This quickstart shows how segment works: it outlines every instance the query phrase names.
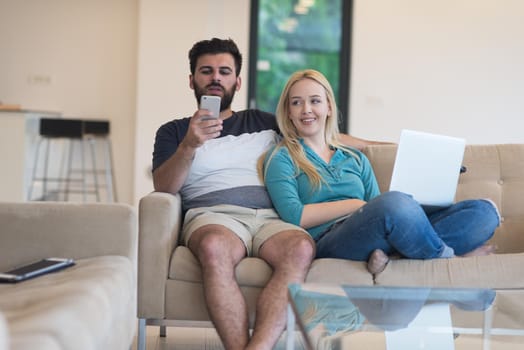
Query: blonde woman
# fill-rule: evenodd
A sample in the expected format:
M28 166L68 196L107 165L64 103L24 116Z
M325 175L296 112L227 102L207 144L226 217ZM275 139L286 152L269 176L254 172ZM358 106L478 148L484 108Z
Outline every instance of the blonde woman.
M363 153L339 143L338 113L332 88L324 76L316 70L303 70L293 74L285 85L276 112L278 125L282 135L282 141L271 151L266 154L262 174L274 206L282 219L305 228L315 241L317 258L340 258L363 261L369 261L368 268L373 274L383 270L391 255L418 259L447 258L457 255L484 255L492 253L494 248L486 243L492 236L499 223L498 211L490 200L467 200L429 212L410 196L400 192L380 193L372 167Z

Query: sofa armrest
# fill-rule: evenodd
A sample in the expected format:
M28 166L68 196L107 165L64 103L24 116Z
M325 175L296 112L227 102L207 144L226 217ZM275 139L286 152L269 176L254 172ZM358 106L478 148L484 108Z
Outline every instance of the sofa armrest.
M152 192L141 199L139 205L139 228L138 271L138 318L164 318L165 288L169 270L170 258L174 249L179 241L179 236L182 223L182 208L180 195L173 195L168 193Z
M48 202L18 202L14 203L0 202L0 209L0 271L5 271L36 260L49 257L65 257L77 259L107 255L117 255L126 256L136 263L137 251L137 218L136 211L130 206L123 204L82 203Z
M5 319L1 313L0 315L0 350L8 350L9 348L9 339L7 325Z

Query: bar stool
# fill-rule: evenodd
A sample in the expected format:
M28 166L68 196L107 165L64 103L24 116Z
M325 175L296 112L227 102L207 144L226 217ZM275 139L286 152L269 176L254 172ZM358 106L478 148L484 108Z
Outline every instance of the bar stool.
M84 203L89 195L96 195L96 201L101 201L100 190L102 186L98 177L101 170L107 175L104 182L106 186L107 199L111 202L116 200L112 156L109 135L109 121L102 120L96 121L75 119L51 118L41 118L40 122L39 137L36 148L32 179L28 193L28 200L33 200L33 193L36 182L42 184L41 196L36 200L60 200L60 194L64 194L61 200L68 201L71 193L81 193ZM58 167L58 176L53 176L50 172L51 144L58 140L67 141L68 146L61 149L61 158L60 167L52 166L56 172ZM106 160L104 170L97 169L96 148L96 140L103 140L105 144L104 152ZM80 146L79 151L80 167L73 167L73 161L75 150L75 144ZM38 177L39 159L42 153L41 148L42 144L46 144L43 152L44 162L42 175ZM86 144L89 144L90 156L90 167L86 166ZM67 165L64 171L64 161L67 157ZM56 165L57 158L54 158L52 165ZM50 188L53 183L55 188ZM91 179L92 183L87 182Z
M110 135L110 122L106 120L83 120L83 130L84 140L88 141L90 145L93 162L93 170L95 174L95 186L97 193L97 199L100 195L98 190L103 186L98 180L98 176L101 172L105 178L104 183L108 202L113 202L117 201L116 187L114 173L112 149ZM97 167L95 157L97 152L96 152L95 148L97 141L101 142L103 147L104 161L104 165L102 169Z

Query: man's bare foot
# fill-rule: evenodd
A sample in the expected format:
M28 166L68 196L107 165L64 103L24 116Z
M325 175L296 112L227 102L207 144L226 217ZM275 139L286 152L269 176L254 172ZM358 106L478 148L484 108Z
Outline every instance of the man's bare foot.
M494 254L497 248L495 245L487 244L484 245L479 247L461 256L463 257L480 256L484 256Z
M367 268L369 272L373 274L377 274L383 271L388 263L390 259L389 258L381 249L375 249L371 254L368 261Z

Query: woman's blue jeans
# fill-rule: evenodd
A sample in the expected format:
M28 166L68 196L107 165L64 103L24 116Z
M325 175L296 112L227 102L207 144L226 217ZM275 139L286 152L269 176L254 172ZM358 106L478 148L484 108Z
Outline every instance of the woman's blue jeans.
M380 248L388 255L398 254L404 257L415 259L427 259L441 257L446 246L451 247L456 255L463 255L481 246L492 237L500 222L498 210L490 200L465 200L443 208L427 208L422 206L409 195L400 192L393 191L384 193L370 201L350 216L334 224L317 239L317 258L337 258L366 261L374 249Z

